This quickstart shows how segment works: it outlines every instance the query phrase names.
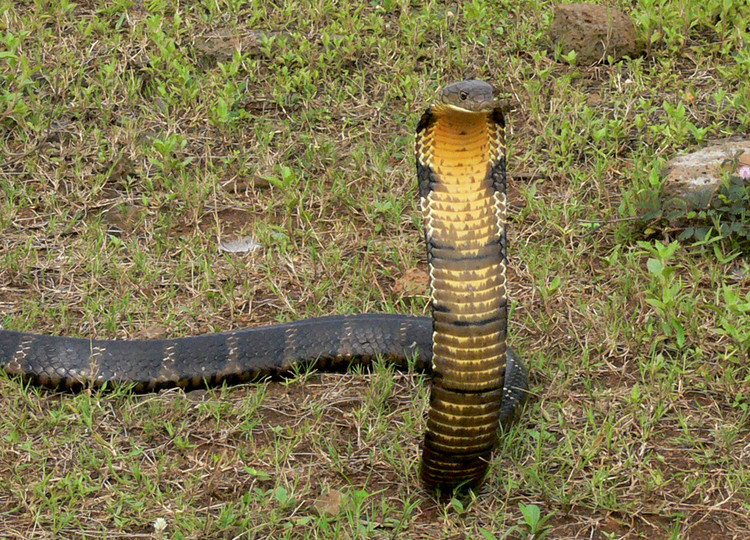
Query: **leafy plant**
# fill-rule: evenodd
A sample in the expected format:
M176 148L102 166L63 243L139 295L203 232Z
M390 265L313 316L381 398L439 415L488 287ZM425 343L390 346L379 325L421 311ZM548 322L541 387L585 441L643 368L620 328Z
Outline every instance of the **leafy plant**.
M750 247L750 176L746 179L737 174L733 174L724 179L712 199L709 207L704 210L690 211L685 214L679 209L674 209L664 212L664 216L671 221L677 221L682 219L685 223L684 227L678 236L678 240L694 239L700 241L704 241L711 237L731 238L737 241L741 247Z
M729 287L724 286L722 289L722 295L723 303L717 302L717 306L710 307L717 312L719 319L719 325L714 331L719 334L729 337L735 344L739 353L737 357L739 362L746 361L750 348L750 330L740 322L750 317L750 291L743 297L741 294Z
M526 505L519 502L519 508L523 516L523 520L520 525L515 525L506 531L502 538L508 538L513 532L519 532L523 539L543 540L550 532L551 526L547 524L548 520L554 516L555 512L550 513L542 517L539 506L532 504ZM498 536L480 527L480 531L485 540L498 540Z
M550 529L551 528L545 524L555 513L553 512L542 517L540 508L536 505L524 505L523 503L519 503L519 507L524 517L525 525L527 528L529 533L537 540L541 540L546 537Z
M679 347L683 346L685 342L685 332L682 322L683 316L682 309L685 293L682 282L676 274L676 267L669 264L681 246L677 241L665 245L658 241L652 245L645 242L639 242L639 246L655 257L647 259L647 268L653 279L647 294L646 302L655 308L660 317L662 331L668 336L674 336Z

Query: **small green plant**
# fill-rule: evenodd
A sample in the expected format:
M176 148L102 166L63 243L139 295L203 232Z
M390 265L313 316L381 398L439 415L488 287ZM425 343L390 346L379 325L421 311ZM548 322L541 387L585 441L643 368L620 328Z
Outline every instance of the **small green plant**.
M698 142L704 141L711 127L697 127L688 117L688 112L684 103L681 101L675 105L665 102L663 106L666 113L666 123L663 125L653 125L652 128L655 134L660 133L664 134L674 143L683 143L689 141L691 136Z
M647 295L646 302L655 308L660 317L661 328L666 336L674 336L679 347L683 346L685 342L685 332L682 322L683 317L682 310L685 293L682 282L676 274L676 267L669 264L680 247L680 243L676 241L665 245L657 240L653 245L646 242L639 242L639 246L643 248L654 257L647 259L647 269L652 276L652 280Z
M543 540L551 532L551 526L546 523L555 515L555 511L542 517L540 507L534 504L525 505L519 502L519 508L523 515L523 520L520 525L515 525L507 530L501 538L507 538L512 534L518 531L523 539ZM485 540L498 540L498 536L480 527L480 531Z
M709 206L704 210L685 212L679 209L665 211L664 216L671 221L685 220L685 224L678 237L679 241L692 239L703 242L711 237L732 240L738 243L739 247L745 248L750 247L750 169L746 178L737 173L726 177L713 197Z
M551 527L545 524L555 514L555 511L543 517L541 515L541 510L538 506L533 504L525 505L523 503L519 503L519 507L524 517L524 525L528 533L536 540L541 540L546 537L549 532Z
M707 214L711 219L714 229L723 236L735 235L743 242L750 242L750 167L746 166L742 169L749 169L744 178L739 174L729 176L722 184Z
M150 162L158 167L164 175L168 175L177 170L182 170L193 160L192 156L183 158L178 155L187 145L187 141L184 136L175 133L168 135L162 139L156 138L151 142L156 155L149 157Z
M750 353L750 329L740 321L750 319L750 291L744 297L734 289L724 286L722 289L722 298L723 302L717 302L717 306L710 306L717 312L719 319L719 324L715 331L717 333L728 337L733 341L739 354L736 356L738 363L747 361L748 353Z

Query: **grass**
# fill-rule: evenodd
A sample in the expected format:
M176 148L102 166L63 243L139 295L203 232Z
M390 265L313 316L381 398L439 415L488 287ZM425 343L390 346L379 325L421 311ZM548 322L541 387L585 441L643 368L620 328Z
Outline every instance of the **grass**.
M626 3L647 46L647 56L595 68L559 61L543 35L551 16L551 3L524 1L451 4L386 0L350 5L323 0L290 1L277 5L226 0L193 2L119 0L111 3L0 2L0 322L9 329L113 338L181 336L328 314L373 311L426 312L426 293L399 293L399 280L411 268L426 268L412 153L415 122L440 85L473 75L494 82L509 101L512 317L511 342L530 366L534 394L521 422L501 439L486 486L478 495L441 504L422 491L417 476L428 381L378 365L370 374L302 374L286 382L137 396L122 390L57 395L0 375L0 531L3 537L330 538L746 538L750 533L750 262L731 237L679 245L652 224L635 221L642 193L661 188L659 172L669 156L718 138L750 132L748 17L737 3L718 0L642 0ZM219 242L252 234L263 247L250 255L220 253ZM338 513L318 515L314 501L335 491L342 495Z

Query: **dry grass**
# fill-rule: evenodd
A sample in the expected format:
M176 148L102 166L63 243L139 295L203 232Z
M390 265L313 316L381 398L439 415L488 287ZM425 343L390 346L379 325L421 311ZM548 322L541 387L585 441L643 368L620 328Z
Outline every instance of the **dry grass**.
M665 9L643 0L631 8L644 34L654 36L649 57L591 68L558 63L543 49L549 5L535 2L443 4L384 1L346 7L326 0L291 2L276 7L228 1L190 2L121 0L107 5L0 2L0 157L0 311L3 327L49 333L123 338L189 335L325 314L373 311L425 312L425 295L404 293L400 277L424 263L412 157L414 123L439 86L471 75L493 81L510 101L512 343L530 365L534 394L521 422L501 440L487 484L476 497L440 504L420 489L417 474L427 381L379 366L370 374L302 374L292 381L193 392L135 396L126 391L55 394L0 377L0 535L13 538L104 537L239 538L509 538L541 537L522 516L521 505L534 505L548 518L548 538L745 538L750 535L749 264L729 239L667 253L663 234L647 242L631 221L640 192L652 186L665 157L706 140L750 131L750 99L747 18L718 2L668 1ZM243 256L218 252L219 242L248 234L256 236L263 249ZM317 515L313 502L335 489L344 496L336 516ZM670 275L650 273L647 259L662 260ZM663 104L685 106L683 116Z

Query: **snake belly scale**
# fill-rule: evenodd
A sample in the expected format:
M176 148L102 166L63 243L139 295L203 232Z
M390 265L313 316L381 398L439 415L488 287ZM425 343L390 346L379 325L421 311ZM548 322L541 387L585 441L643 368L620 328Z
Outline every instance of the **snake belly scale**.
M343 371L353 364L368 364L376 358L388 359L401 368L411 367L431 373L435 367L422 475L428 487L447 488L461 484L475 485L481 480L496 433L490 424L506 423L516 417L525 398L528 384L525 366L508 349L505 369L505 319L504 158L502 154L502 123L494 118L498 113L474 115L466 122L449 112L444 114L439 100L420 121L417 142L419 184L426 218L429 257L433 282L433 317L392 314L334 315L286 323L183 338L148 340L107 340L44 335L0 329L0 369L38 385L61 389L120 384L130 384L136 392L146 392L177 386L186 389L283 376L307 365L322 371ZM447 86L441 94L445 101L461 99L461 90L452 98L448 95L463 84L475 89L476 80Z

